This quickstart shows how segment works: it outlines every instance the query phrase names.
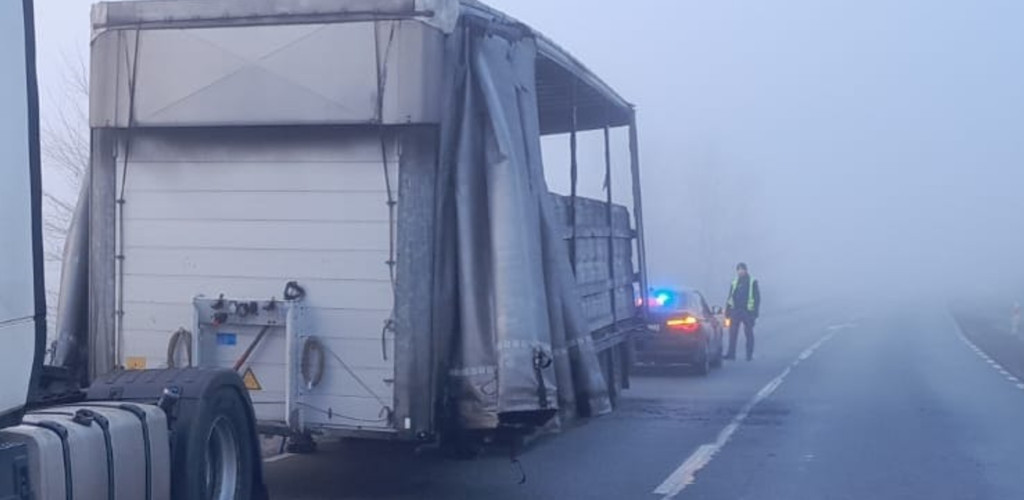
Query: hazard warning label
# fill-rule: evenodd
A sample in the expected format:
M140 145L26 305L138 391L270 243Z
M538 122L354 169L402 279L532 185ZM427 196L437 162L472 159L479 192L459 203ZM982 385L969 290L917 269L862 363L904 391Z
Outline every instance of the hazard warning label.
M251 368L247 368L242 378L245 386L248 390L253 391L257 391L262 390L261 384L259 382Z
M127 357L125 365L125 369L130 370L142 370L146 368L146 357Z

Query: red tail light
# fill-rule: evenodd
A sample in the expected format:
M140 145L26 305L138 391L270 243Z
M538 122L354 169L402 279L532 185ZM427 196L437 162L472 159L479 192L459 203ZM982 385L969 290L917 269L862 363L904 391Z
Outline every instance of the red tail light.
M699 320L695 317L691 315L685 315L680 317L674 318L667 320L666 325L669 330L678 331L685 333L694 333L699 329L700 325Z

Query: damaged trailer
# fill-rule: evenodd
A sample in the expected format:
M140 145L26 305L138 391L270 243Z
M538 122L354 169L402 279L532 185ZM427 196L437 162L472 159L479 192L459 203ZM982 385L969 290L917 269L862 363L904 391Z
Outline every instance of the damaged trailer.
M477 2L445 0L248 0L172 1L102 2L93 8L91 97L92 161L66 254L55 363L72 368L85 383L114 368L138 370L189 365L233 368L244 375L263 432L426 441L466 431L524 430L609 411L620 388L627 385L632 333L644 329L645 267L635 112L633 107L564 50L526 26ZM576 133L604 130L606 200L577 197ZM541 136L569 135L572 190L568 197L549 193L544 177ZM628 126L632 207L612 204L610 130Z

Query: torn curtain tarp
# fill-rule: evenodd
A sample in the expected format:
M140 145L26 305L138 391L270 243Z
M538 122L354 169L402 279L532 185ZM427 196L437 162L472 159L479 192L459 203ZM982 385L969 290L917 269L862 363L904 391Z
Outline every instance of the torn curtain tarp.
M566 243L543 174L535 81L536 43L527 28L463 16L458 29L448 37L446 57L447 93L442 128L438 192L434 314L435 339L439 342L437 359L447 372L447 397L460 428L488 429L507 424L542 425L556 413L564 416L601 414L610 410L608 394L571 269Z

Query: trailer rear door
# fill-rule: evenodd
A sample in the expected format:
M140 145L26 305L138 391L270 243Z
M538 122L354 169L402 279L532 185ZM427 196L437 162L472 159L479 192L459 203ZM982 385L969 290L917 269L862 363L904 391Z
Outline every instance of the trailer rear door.
M393 139L382 140L378 129L348 127L222 128L139 130L121 138L116 183L122 198L117 247L124 256L118 274L118 300L122 310L120 362L135 367L166 366L169 336L178 329L194 327L193 298L199 295L259 300L281 299L286 282L297 281L305 290L306 325L325 347L325 375L320 386L302 399L303 420L341 428L386 429L393 404L394 357L393 340L388 330L394 299L392 274L394 223L388 201L397 199L397 158ZM259 420L283 420L285 396L285 344L283 335L271 334L258 345L249 364L260 388L251 392ZM243 351L252 337L241 336L219 343L219 348ZM231 356L218 356L230 368ZM129 162L122 162L127 144Z

